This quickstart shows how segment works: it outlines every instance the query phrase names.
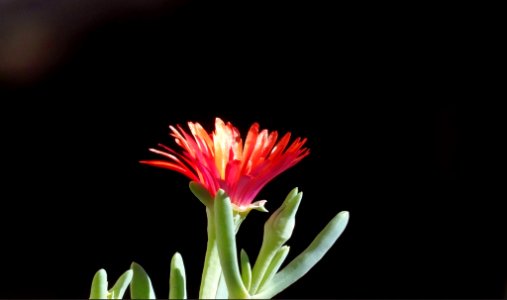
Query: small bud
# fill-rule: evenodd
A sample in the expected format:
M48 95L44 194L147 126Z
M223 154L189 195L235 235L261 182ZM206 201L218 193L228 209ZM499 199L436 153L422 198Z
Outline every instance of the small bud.
M265 234L265 238L269 239L270 243L274 243L278 247L282 246L291 236L295 226L295 216L302 198L302 192L298 192L298 188L294 188L288 195L281 206L272 214L265 224L264 228Z

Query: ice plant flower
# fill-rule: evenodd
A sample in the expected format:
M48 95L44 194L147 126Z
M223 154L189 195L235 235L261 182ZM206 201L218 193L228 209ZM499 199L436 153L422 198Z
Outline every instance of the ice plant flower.
M166 158L162 160L146 160L141 162L149 165L177 171L191 179L190 190L206 207L208 237L199 293L199 299L266 299L274 297L305 275L326 253L341 235L349 220L349 213L344 211L337 214L303 251L282 268L290 250L286 243L294 231L296 213L303 195L294 187L282 204L265 223L261 248L253 266L245 249L238 251L236 237L240 225L251 209L264 210L265 200L253 202L262 188L271 180L284 171L293 166L309 154L309 150L304 147L306 139L297 138L291 142L291 133L286 133L279 141L277 131L260 130L257 122L251 126L243 143L239 130L229 122L225 123L219 118L215 118L215 131L209 133L198 123L188 122L189 133L180 126L170 126L171 135L183 150L179 152L159 143L159 149L149 150ZM128 285L130 285L130 299L156 299L151 280L145 270L134 261L130 269L120 277L115 285L108 291L107 274L104 269L99 270L93 278L90 299L121 299ZM187 294L185 269L182 256L176 251L171 261L169 299L185 299Z
M260 130L259 124L255 123L249 128L244 144L238 129L229 122L226 123L219 118L215 118L215 131L209 133L198 123L188 122L190 133L186 132L181 126L170 126L171 136L175 138L176 144L183 148L182 153L178 152L167 146L159 144L159 149L150 148L151 152L164 156L167 160L146 160L140 162L153 166L174 170L203 185L213 198L219 189L223 189L230 198L234 208L239 211L248 209L257 195L264 186L279 174L296 164L309 154L309 149L304 147L306 139L297 138L290 144L291 132L286 133L279 141L277 131Z

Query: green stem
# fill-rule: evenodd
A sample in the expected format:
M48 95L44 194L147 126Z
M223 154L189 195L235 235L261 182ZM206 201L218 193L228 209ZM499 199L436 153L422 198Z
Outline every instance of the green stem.
M252 272L252 279L250 289L251 295L256 293L267 270L270 264L278 249L269 245L264 240L261 247L258 257L254 265Z
M228 292L227 287L223 273L222 276L220 278L217 292L216 297L216 299L227 299L228 297Z
M266 271L259 287L259 289L263 289L262 288L266 283L270 282L275 275L276 274L283 263L289 252L290 247L288 246L284 246L280 248L272 259Z
M222 271L220 263L216 241L215 224L213 206L209 207L206 207L207 218L208 222L208 229L207 227L208 239L205 260L202 276L199 294L199 299L213 299L216 297L219 281Z
M224 289L225 283L224 279L221 279L222 275L222 269L218 252L216 230L216 223L215 216L216 214L214 201L209 194L200 184L191 181L190 188L194 195L206 206L207 222L208 220L207 229L208 239L206 253L199 294L199 299L214 299L223 295L227 294L227 290L225 293L220 293L220 288ZM248 213L248 211L246 212L234 213L233 221L235 230L233 234L237 233L242 222ZM222 280L222 287L219 285Z

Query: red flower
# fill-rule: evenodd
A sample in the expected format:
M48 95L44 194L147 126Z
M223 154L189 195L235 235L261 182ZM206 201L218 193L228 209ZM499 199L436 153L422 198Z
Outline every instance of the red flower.
M231 200L239 209L243 209L250 205L259 192L268 182L281 173L294 165L309 154L309 149L303 147L307 139L296 138L289 147L290 132L285 134L277 143L278 133L274 131L270 133L265 129L260 132L258 123L254 123L250 128L243 144L239 131L229 122L225 123L219 118L215 119L215 131L209 134L205 131L199 123L188 122L191 134L189 134L179 126L170 128L177 144L184 149L181 154L168 147L160 144L158 146L163 150L149 149L153 152L164 156L169 160L153 160L141 161L143 163L180 172L192 180L200 183L214 196L220 187L228 194Z

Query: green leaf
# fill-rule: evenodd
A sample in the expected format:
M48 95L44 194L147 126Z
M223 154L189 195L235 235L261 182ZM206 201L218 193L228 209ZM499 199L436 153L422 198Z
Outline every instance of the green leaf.
M237 251L235 237L235 224L233 218L232 206L229 198L221 188L217 193L214 202L216 238L219 257L223 273L227 286L229 297L238 299L249 298L249 295L243 284L239 268L237 256Z
M250 289L252 273L251 268L251 266L248 255L244 249L242 249L240 253L241 267L241 271L243 283L247 290L249 290Z
M131 265L131 269L133 273L132 281L130 286L131 298L134 299L156 299L156 297L152 286L151 281L148 275L142 267L134 261Z
M125 292L132 279L133 275L133 271L132 270L128 270L122 274L116 282L112 289L109 290L111 300L112 299L122 299Z
M186 299L187 296L186 291L186 279L185 270L182 257L177 251L173 257L171 261L170 282L170 288L169 299Z
M107 278L107 274L105 270L104 269L100 269L100 270L96 272L93 278L92 283L90 295L90 299L107 299L108 297L108 291L107 289L108 285Z
M253 296L253 298L262 299L272 298L306 274L325 254L337 240L344 230L347 225L349 218L349 214L346 210L337 214L317 236L311 244L299 255L275 276L260 292Z
M213 205L213 198L206 188L201 184L197 182L192 181L189 183L189 187L192 193L207 207L212 207Z

